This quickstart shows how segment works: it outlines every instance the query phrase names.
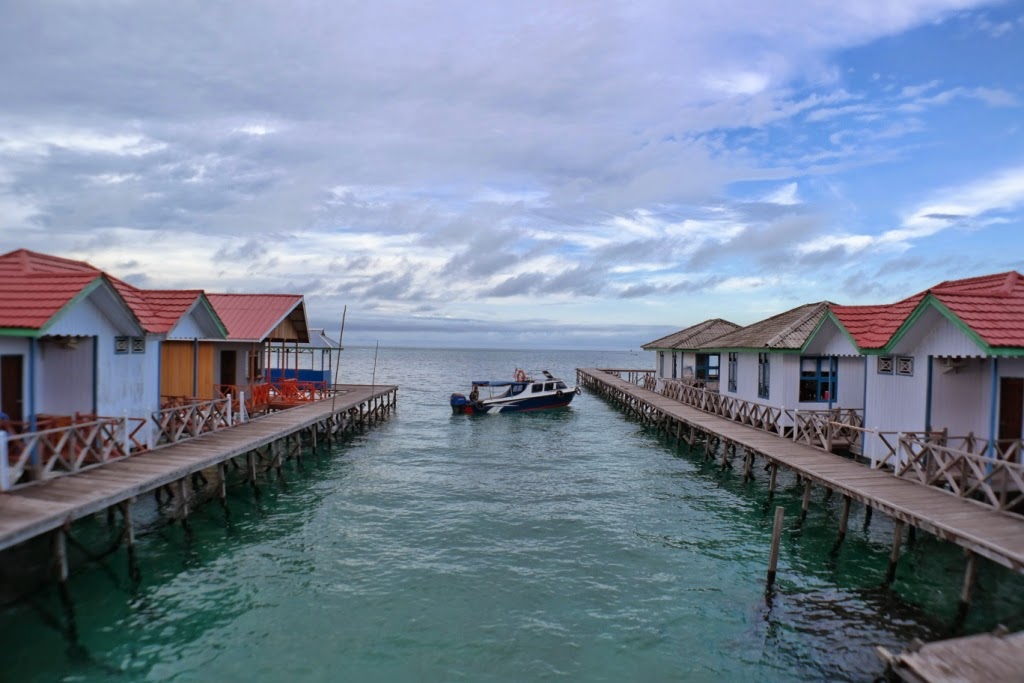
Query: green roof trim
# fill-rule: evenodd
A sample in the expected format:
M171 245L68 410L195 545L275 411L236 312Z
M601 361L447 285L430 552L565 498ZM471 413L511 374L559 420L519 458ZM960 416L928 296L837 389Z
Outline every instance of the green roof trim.
M888 343L881 351L886 354L892 353L896 345L900 342L910 329L924 314L930 308L934 308L945 318L961 331L987 355L997 355L989 345L969 326L932 294L930 291L896 331ZM1019 354L1024 356L1024 349L1021 349Z
M842 333L844 334L858 354L865 355L865 349L861 349L852 336L842 323L837 319L830 307L826 309L826 313L812 331L802 347L800 351L804 352L819 332L827 320L831 320Z
M38 333L41 336L45 334L48 329L54 326L65 313L90 295L106 281L102 275L96 275L98 276L87 285L75 296L64 305L43 325L39 328Z
M31 338L40 336L40 332L38 330L27 328L0 328L0 336L13 337L18 337Z

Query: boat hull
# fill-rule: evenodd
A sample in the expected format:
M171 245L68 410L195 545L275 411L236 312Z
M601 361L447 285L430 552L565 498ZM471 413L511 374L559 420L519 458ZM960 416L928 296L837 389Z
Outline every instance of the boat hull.
M532 411L559 408L568 406L576 395L574 390L561 391L561 396L554 393L522 398L502 399L494 399L472 402L462 394L454 394L451 398L451 406L454 414L491 414Z

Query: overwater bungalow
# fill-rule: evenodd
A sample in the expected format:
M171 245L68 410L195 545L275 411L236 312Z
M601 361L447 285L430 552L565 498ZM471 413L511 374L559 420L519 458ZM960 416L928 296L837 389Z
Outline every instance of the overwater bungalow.
M656 372L656 380L679 379L710 384L717 387L720 373L720 357L718 353L700 351L703 346L714 339L739 328L739 325L723 319L716 318L704 321L643 345L644 350L655 351L657 355Z
M311 383L288 378L271 385L264 369L272 366L275 349L282 359L281 345L310 342L303 300L299 295L220 294L209 297L201 290L142 290L118 279L87 263L19 249L0 256L0 408L0 490L5 490L28 476L39 479L125 455L186 436L232 423L232 414L242 410L242 403L230 407L219 399L245 391L245 407L249 412L290 407L324 397L327 382Z
M1022 462L1019 445L1024 433L1024 275L1012 272L944 282L896 304L877 306L833 306L834 319L866 358L864 383L867 398L863 417L864 427L875 434L864 443L864 454L876 462L890 465L913 455L913 446L897 454L895 444L899 437L921 443L940 442L945 446Z
M286 367L290 363L297 376L299 345L311 342L303 295L289 294L208 294L209 299L228 330L227 339L210 347L215 350L210 377L219 380L209 385L221 396L244 394L248 412L258 412L275 407L286 407L322 397L328 388L325 381L300 381L297 377L285 377L278 381L271 381L269 369Z

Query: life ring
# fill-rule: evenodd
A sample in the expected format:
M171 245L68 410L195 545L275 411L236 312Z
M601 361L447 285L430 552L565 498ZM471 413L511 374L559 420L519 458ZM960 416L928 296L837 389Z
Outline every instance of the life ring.
M556 393L557 398L561 398L563 397L563 393L562 390L558 390Z
M524 370L516 368L514 375L515 381L520 382L526 382L526 374Z
M575 390L576 395L581 395L581 389L578 387L576 387Z

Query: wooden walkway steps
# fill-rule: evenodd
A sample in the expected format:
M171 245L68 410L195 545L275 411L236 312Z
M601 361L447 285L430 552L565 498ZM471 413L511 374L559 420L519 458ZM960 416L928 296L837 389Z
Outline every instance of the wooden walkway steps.
M996 632L957 638L920 645L915 649L896 655L881 647L876 648L879 656L887 665L887 674L909 683L993 683L997 681L1024 681L1024 631L1011 634Z
M584 387L623 403L671 435L681 439L682 429L699 431L746 450L752 456L761 456L773 465L787 467L806 479L887 514L896 521L901 534L903 523L917 527L1018 572L1024 572L1024 519L1017 515L997 511L968 500L956 497L941 490L898 478L883 470L875 470L837 455L786 439L765 431L710 414L643 388L601 370L577 369L578 380ZM805 507L809 492L805 491Z
M339 385L336 399L328 398L302 406L268 414L245 423L85 470L0 494L0 551L63 526L69 522L127 501L140 494L154 490L294 434L329 423L338 429L363 419L383 417L394 409L397 399L397 386Z

